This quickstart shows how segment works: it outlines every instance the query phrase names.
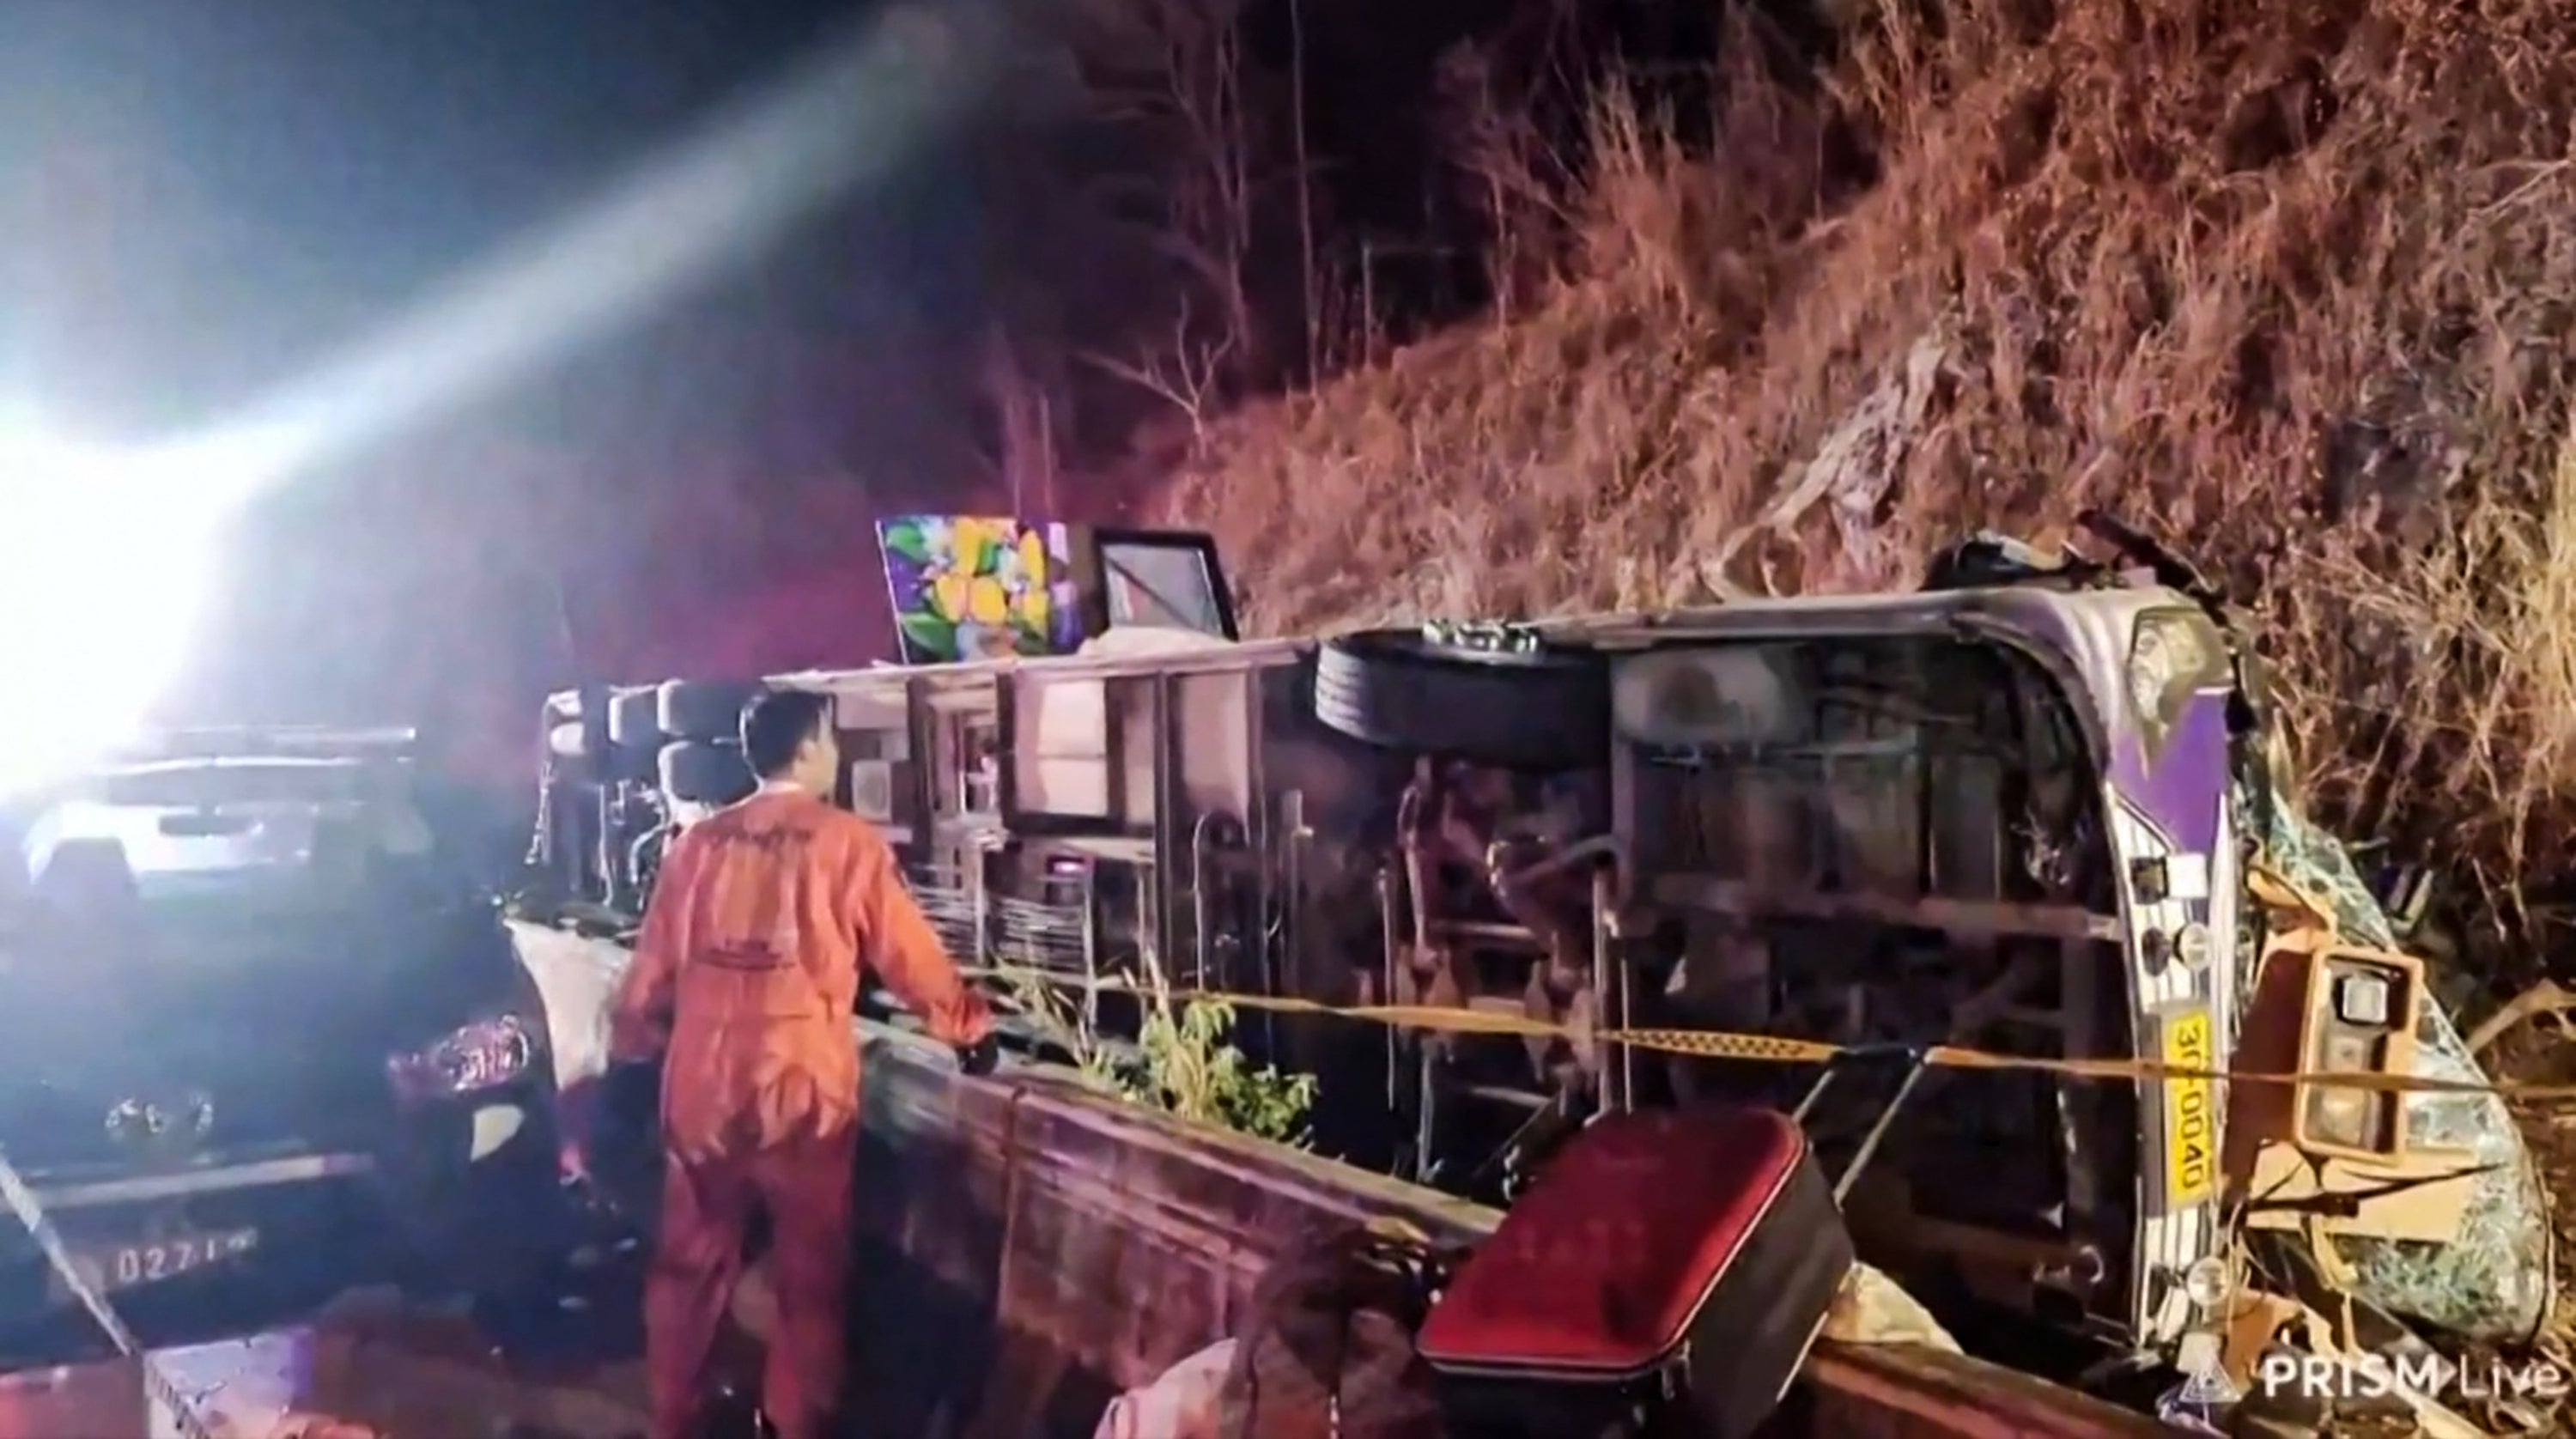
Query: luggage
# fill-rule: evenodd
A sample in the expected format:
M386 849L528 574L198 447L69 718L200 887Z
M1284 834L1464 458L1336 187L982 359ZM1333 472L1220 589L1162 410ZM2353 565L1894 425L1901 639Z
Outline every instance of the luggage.
M1855 1258L1834 1190L1795 1119L1772 1110L1714 1107L1607 1115L1567 1143L1456 1274L1419 1333L1418 1352L1438 1377L1452 1433L1499 1436L1667 1435L1727 1439L1748 1434L1777 1407L1821 1329Z

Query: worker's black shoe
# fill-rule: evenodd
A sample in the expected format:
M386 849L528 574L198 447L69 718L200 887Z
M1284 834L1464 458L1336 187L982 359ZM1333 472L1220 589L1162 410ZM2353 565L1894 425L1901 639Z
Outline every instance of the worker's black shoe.
M970 1044L955 1047L961 1072L971 1076L989 1075L997 1067L1000 1051L997 1035L989 1034Z

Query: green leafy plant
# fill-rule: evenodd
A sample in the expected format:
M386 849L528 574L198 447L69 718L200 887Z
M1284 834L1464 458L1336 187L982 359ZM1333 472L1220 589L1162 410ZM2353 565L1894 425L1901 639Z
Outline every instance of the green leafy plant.
M1160 967L1148 956L1138 976L1120 976L1118 988L1138 995L1144 1015L1132 1047L1102 1036L1098 1028L1097 989L1074 991L1047 977L1013 971L1007 981L1020 1010L1064 1050L1086 1080L1133 1103L1276 1142L1303 1145L1316 1088L1314 1075L1284 1074L1271 1065L1254 1070L1241 1050L1230 1042L1236 1016L1232 1005L1208 998L1176 996Z
M1079 999L1049 976L987 959L988 967L1001 972L1015 1009L1071 1060L1072 1066L1094 1086L1123 1093L1120 1081L1121 1059L1114 1045L1097 1032L1096 990L1085 988Z

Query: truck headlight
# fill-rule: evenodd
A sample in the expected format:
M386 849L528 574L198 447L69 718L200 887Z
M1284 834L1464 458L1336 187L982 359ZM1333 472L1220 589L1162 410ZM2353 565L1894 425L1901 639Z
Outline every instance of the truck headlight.
M539 1046L530 1028L517 1016L509 1015L472 1021L422 1049L389 1057L387 1073L398 1094L409 1100L450 1098L471 1094L509 1083L527 1073L537 1060Z
M2303 1017L2303 1071L2324 1075L2404 1074L2411 1069L2413 1026L2421 1005L2420 965L2408 957L2329 949L2316 956L2307 983L2307 1012ZM2407 1142L2400 1094L2328 1081L2298 1087L2293 1137L2314 1150L2368 1158L2403 1153Z

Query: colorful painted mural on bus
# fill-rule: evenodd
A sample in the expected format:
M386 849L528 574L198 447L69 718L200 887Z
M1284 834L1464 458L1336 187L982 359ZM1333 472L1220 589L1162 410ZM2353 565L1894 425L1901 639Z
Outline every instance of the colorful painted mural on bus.
M919 664L1014 655L1033 656L1069 653L1081 643L1081 623L1072 574L1069 531L1063 524L956 515L911 515L886 519L877 526L904 662Z

